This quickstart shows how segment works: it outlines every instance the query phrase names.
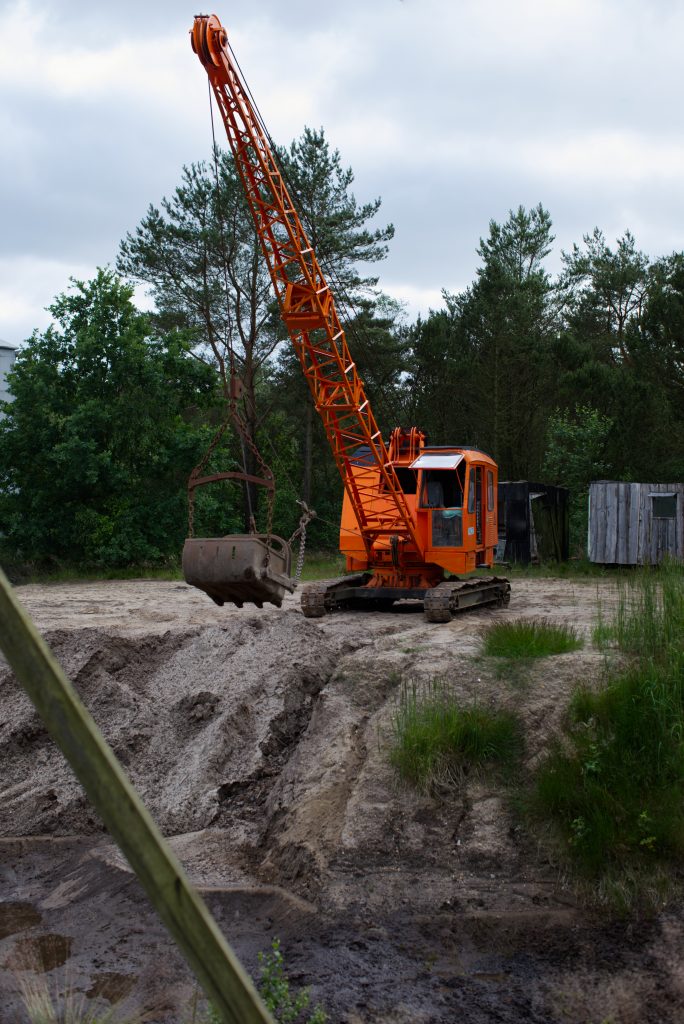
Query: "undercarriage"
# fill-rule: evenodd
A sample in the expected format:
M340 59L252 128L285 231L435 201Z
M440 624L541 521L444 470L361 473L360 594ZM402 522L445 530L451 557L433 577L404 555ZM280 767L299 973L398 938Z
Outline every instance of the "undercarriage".
M510 582L506 579L493 576L462 579L454 576L432 588L403 588L367 586L372 574L363 573L308 583L302 592L301 605L304 617L312 618L323 617L326 613L345 609L388 610L398 601L408 600L422 601L426 619L431 622L448 622L456 612L479 605L507 606L510 600Z

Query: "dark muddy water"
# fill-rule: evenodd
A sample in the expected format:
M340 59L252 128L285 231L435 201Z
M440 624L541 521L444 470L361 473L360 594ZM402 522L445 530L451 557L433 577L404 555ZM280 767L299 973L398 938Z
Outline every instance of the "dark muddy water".
M203 896L247 969L258 975L257 954L279 936L293 985L312 985L312 1001L323 1003L332 1022L516 1022L602 1021L607 1017L591 1016L588 999L616 1001L615 987L621 985L634 1013L613 1020L656 1022L680 1020L681 996L662 951L663 921L638 926L587 921L571 909L519 914L475 912L454 906L419 913L405 901L370 914L359 897L344 915L290 896L274 887L207 889ZM126 1009L147 1009L150 1023L173 1024L187 1019L193 996L193 981L132 875L102 859L102 841L92 838L81 840L6 840L0 843L0 983L2 1024L21 1020L17 981L25 972L42 973L55 992L66 983L74 991ZM585 989L581 998L577 986L583 977Z

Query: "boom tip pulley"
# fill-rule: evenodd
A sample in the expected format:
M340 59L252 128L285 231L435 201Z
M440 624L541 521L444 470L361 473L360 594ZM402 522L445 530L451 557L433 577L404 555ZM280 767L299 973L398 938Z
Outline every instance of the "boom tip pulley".
M192 48L207 69L221 66L221 55L228 42L228 36L219 19L216 15L206 15L200 14L195 16L193 26L190 31Z

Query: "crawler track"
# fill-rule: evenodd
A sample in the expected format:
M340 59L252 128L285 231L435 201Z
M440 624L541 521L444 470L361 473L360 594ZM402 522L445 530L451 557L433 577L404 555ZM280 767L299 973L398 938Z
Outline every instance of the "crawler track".
M317 581L310 583L303 589L301 597L301 606L304 616L310 618L322 617L329 611L345 606L336 595L336 591L343 587L345 590L350 587L362 587L369 578L369 574L363 573L355 575Z
M370 611L390 607L394 601L405 599L423 600L426 619L431 622L449 622L454 613L477 605L495 605L501 607L510 602L510 584L507 579L496 577L479 577L462 580L455 577L431 589L404 590L392 588L373 588L365 586L371 574L365 573L314 582L307 585L302 592L301 605L304 617L317 618L337 609L352 608L365 608Z
M452 579L444 582L424 594L424 611L426 619L431 622L449 622L454 613L474 606L495 604L500 607L509 605L511 585L507 579L496 577L482 577L464 580Z

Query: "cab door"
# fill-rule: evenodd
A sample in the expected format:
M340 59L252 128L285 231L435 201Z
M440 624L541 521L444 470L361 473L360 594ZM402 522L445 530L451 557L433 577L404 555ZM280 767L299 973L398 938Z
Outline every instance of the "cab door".
M476 544L479 549L482 546L484 541L483 527L484 517L484 508L483 504L484 488L484 472L483 467L479 466L476 469Z
M481 466L471 466L469 475L468 502L468 511L474 518L475 546L477 550L483 546L483 469Z

